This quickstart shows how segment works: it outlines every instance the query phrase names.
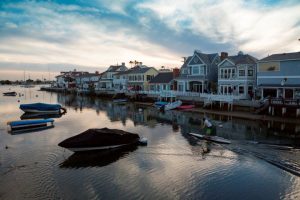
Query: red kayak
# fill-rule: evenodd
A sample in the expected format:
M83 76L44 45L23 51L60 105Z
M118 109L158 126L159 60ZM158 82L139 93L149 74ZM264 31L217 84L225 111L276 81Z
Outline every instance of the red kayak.
M183 110L191 109L195 107L194 105L182 105L176 108Z

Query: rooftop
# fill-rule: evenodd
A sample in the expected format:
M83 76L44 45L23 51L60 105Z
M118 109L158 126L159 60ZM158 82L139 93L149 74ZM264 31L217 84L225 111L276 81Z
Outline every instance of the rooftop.
M300 52L294 52L290 53L285 53L277 54L273 54L262 59L259 61L272 61L287 60L300 60Z

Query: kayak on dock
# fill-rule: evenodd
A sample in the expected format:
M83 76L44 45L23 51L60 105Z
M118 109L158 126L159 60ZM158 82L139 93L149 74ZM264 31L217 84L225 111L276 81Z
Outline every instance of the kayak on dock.
M182 105L182 101L178 100L177 101L171 102L165 105L164 106L164 111L171 110L177 108Z
M194 106L196 105L182 105L178 107L177 108L177 109L184 110L188 110L196 107Z
M189 134L198 138L214 142L218 143L227 144L231 144L231 141L221 137L215 136L211 136L199 134L193 133L189 133Z
M19 108L25 112L32 113L46 113L50 114L57 113L65 113L66 111L65 107L64 109L60 104L54 104L38 103L35 103L31 104L21 104Z
M3 95L6 96L16 96L18 94L15 92L4 92Z
M54 120L52 119L41 119L37 120L22 120L9 122L7 123L10 127L10 130L8 130L12 133L22 132L38 130L50 128L54 127L53 122L54 124Z
M98 150L103 150L126 147L132 145L134 146L146 141L141 141L138 134L132 133L117 129L101 128L103 129L89 129L77 135L67 139L58 144L58 146L63 147L75 152L93 151Z

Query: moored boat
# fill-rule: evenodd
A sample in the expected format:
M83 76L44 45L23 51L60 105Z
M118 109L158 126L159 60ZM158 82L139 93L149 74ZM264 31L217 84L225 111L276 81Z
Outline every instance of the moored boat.
M165 105L164 108L165 111L174 109L180 106L181 106L182 102L183 101L178 100L177 101L171 102Z
M205 135L194 133L189 133L189 134L198 138L214 142L218 143L227 144L231 144L231 141L221 137L215 136L211 136Z
M127 99L113 99L113 103L124 103L128 101Z
M62 113L66 112L66 109L64 108L59 104L52 104L38 103L35 103L31 104L21 104L19 108L25 112L32 113L49 113L47 114L54 113Z
M139 134L132 133L117 129L101 128L103 129L89 129L77 135L67 139L58 144L58 146L63 147L75 152L93 151L98 150L104 150L118 148L126 147L132 145L138 145L140 140Z
M52 119L41 119L37 120L22 120L9 122L6 124L8 124L10 129L9 131L13 133L29 131L37 130L41 129L54 127L53 122L54 124L54 120Z
M16 96L18 94L15 92L4 92L3 95L6 96Z
M191 109L195 107L195 105L182 105L176 108L182 110L187 110Z

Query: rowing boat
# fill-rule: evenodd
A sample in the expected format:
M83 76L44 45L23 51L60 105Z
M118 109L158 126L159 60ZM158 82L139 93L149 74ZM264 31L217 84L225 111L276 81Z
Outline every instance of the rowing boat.
M205 135L194 133L189 133L189 134L198 138L214 142L218 143L227 144L231 144L231 141L221 137L215 136L211 136Z

